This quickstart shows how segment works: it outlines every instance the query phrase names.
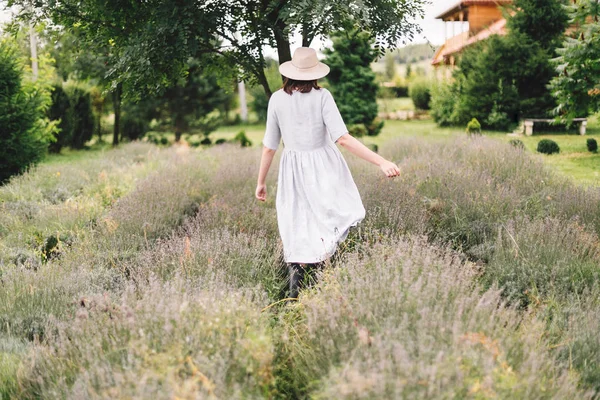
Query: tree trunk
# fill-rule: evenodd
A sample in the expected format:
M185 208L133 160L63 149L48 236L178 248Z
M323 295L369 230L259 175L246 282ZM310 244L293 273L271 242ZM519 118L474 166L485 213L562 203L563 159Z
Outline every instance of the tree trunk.
M178 143L180 142L181 138L183 133L182 122L178 120L176 120L175 123L175 142Z
M121 103L122 91L122 85L120 82L112 93L113 99L114 120L113 135L113 146L117 146L119 144L120 132Z
M269 85L263 68L257 68L255 72L257 78L259 83L263 88L268 98L270 98L272 94L272 92Z
M246 98L246 92L245 85L244 81L239 81L238 84L239 97L240 107L241 112L240 110L241 119L244 123L248 121L248 110Z
M311 32L311 29L316 29L309 24L305 22L302 25L302 47L310 47L311 42L314 37L314 32Z
M290 44L289 35L284 32L287 27L284 22L278 21L274 29L273 30L276 42L279 62L280 65L292 59ZM286 78L282 76L282 82Z
M189 130L189 127L186 120L184 115L181 114L181 110L172 110L171 115L174 115L173 119L174 123L175 142L178 143L180 142L183 134Z

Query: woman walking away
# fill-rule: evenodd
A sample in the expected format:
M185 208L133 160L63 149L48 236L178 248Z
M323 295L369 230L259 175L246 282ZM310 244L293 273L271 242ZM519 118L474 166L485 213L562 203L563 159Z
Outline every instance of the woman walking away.
M279 231L283 243L284 257L290 276L290 297L297 297L306 270L312 264L318 264L332 256L338 246L347 236L349 229L363 220L365 212L359 193L346 162L335 143L339 144L355 155L378 166L387 177L394 177L400 174L398 166L373 152L349 134L331 93L326 89L318 87L317 80L329 74L329 67L318 61L315 49L303 47L295 51L292 60L281 65L279 71L286 78L283 87L272 95L269 102L262 156L255 195L258 200L265 201L267 196L266 177L275 153L283 137L284 148L280 163L276 204Z

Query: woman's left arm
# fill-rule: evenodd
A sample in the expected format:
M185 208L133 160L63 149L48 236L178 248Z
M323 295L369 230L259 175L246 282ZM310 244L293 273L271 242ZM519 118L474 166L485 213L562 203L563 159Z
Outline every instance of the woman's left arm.
M257 199L264 202L266 199L267 194L266 187L266 178L276 151L270 148L263 146L257 185L255 195Z

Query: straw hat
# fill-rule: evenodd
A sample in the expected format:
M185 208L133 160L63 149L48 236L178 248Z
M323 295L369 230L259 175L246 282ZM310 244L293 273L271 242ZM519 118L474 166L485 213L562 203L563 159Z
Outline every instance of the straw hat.
M328 74L331 69L323 63L318 61L317 54L314 49L306 47L299 47L294 53L291 61L288 61L280 65L279 72L285 77L296 80L310 81L322 78Z

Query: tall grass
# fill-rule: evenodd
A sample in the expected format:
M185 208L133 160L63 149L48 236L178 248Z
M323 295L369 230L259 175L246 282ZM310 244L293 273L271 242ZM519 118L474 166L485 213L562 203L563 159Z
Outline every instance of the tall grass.
M596 317L600 314L598 275L600 220L600 190L580 188L557 176L522 151L484 138L469 140L399 140L382 148L384 155L402 164L403 176L395 180L383 179L376 168L348 157L368 212L366 219L342 246L315 286L302 292L298 302L284 301L286 281L275 212L275 170L268 176L269 201L259 204L253 196L260 153L254 150L223 146L201 151L184 148L162 149L136 144L108 153L108 165L100 158L42 167L0 189L0 221L0 393L3 398L528 398L589 398L599 390L600 354ZM48 195L62 184L52 176L58 171L86 171L94 179L73 178L73 183L65 183L66 199ZM50 234L58 237L57 251L42 254ZM87 201L93 205L80 214L67 211L75 204L83 209Z

